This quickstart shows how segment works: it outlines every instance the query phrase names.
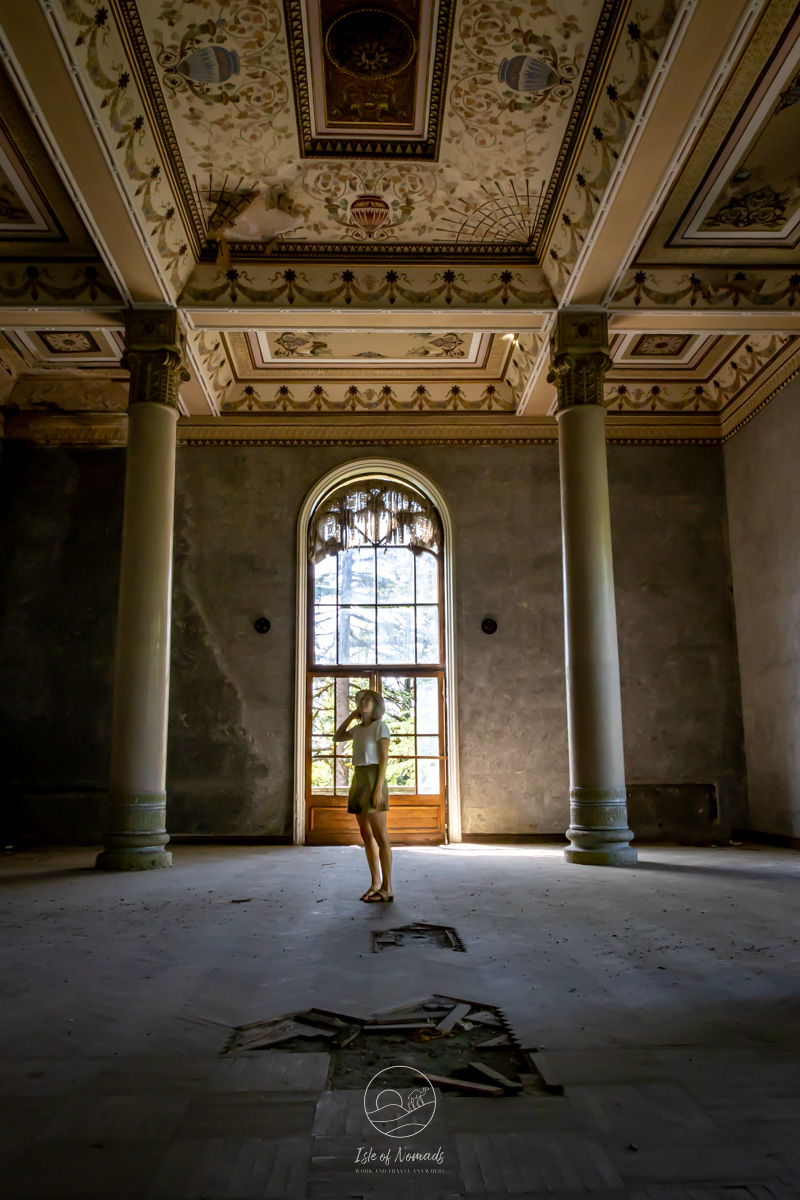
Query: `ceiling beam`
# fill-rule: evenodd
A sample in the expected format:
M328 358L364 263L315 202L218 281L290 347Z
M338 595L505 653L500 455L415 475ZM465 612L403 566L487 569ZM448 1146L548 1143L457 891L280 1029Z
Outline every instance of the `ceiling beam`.
M564 294L562 303L581 306L607 303L632 260L649 224L691 151L694 140L722 90L731 69L768 0L727 0L721 4L695 1L684 6L684 20L674 36L638 114L627 143Z
M47 19L44 8L33 0L0 0L0 55L69 194L125 300L138 306L169 303L169 297L155 263L140 241L132 208L116 169L107 156L87 99L82 95L78 71L68 69L65 50L55 24Z

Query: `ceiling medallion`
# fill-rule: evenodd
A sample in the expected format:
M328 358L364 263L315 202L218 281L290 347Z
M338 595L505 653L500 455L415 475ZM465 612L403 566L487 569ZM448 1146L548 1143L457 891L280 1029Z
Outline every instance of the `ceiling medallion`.
M349 76L363 80L387 79L402 72L412 61L417 51L417 41L410 26L398 14L371 7L345 11L335 18L327 29L324 40L325 54L336 67Z
M481 183L481 187L489 198L473 208L460 208L453 206L450 210L455 216L440 218L452 227L441 230L458 242L481 243L515 243L531 247L534 242L537 224L542 204L545 184L543 179L537 196L531 196L530 181L526 179L518 188L511 179L507 185L510 190L506 192L499 182L495 182L496 193Z

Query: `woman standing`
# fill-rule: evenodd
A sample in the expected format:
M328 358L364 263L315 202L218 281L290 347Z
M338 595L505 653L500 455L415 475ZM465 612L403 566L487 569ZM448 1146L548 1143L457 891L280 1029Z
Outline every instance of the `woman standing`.
M388 810L388 788L386 782L388 759L389 731L383 719L385 708L384 700L374 691L364 688L356 694L356 708L337 728L333 739L338 742L353 740L352 760L355 769L348 796L348 811L356 815L372 877L370 886L359 899L366 902L393 902L391 878L392 853L386 825L386 814ZM353 729L348 728L356 719L361 722Z

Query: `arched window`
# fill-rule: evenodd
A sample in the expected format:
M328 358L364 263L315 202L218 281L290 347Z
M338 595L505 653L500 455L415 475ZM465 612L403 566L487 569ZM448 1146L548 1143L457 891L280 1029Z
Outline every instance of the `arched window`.
M445 708L446 656L442 518L430 496L409 481L369 474L349 478L319 495L307 520L305 753L304 757L305 841L320 844L355 842L359 836L354 818L346 812L351 770L349 742L334 743L333 732L354 705L355 692L367 686L383 695L391 738L387 779L390 795L389 826L394 841L440 842L446 839L447 727Z

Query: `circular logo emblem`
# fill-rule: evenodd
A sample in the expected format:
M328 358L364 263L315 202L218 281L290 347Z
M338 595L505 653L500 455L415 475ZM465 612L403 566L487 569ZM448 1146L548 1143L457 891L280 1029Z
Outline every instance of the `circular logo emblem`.
M371 1079L365 1090L364 1105L366 1115L373 1127L382 1134L399 1139L409 1138L423 1131L430 1123L435 1113L436 1101L434 1089L427 1077L413 1066L397 1065L384 1068Z

